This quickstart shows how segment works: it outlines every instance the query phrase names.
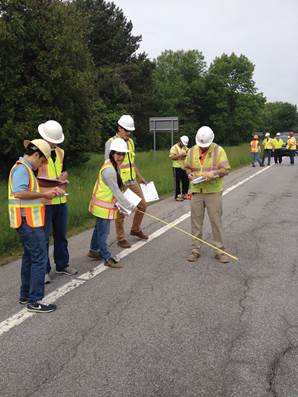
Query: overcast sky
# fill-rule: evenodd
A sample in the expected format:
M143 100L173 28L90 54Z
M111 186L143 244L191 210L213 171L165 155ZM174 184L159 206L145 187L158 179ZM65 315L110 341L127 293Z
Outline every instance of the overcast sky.
M125 15L134 25L133 34L142 36L140 50L146 52L150 58L156 58L164 49L181 50L196 49L202 52L208 65L216 57L223 53L230 54L234 51L237 55L244 54L255 66L254 80L258 89L264 93L268 101L285 101L298 105L298 0L114 0L115 4L123 10Z

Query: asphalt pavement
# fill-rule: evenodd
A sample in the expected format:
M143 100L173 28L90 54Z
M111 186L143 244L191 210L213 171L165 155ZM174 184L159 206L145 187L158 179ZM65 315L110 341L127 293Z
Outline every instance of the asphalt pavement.
M214 259L214 251L204 246L199 262L191 263L185 261L191 250L191 239L178 231L162 229L164 225L148 217L144 218L144 231L153 237L147 243L139 244L136 238L128 236L135 249L126 255L124 250L120 251L115 242L114 226L111 230L110 242L113 253L123 254L124 269L103 269L99 262L87 258L91 229L70 239L71 265L79 269L78 277L56 275L46 291L57 302L58 310L50 314L24 315L25 310L17 303L19 286L19 260L0 268L0 397L7 397L287 397L298 397L298 280L297 265L298 205L298 165L289 166L286 160L284 165L261 168L246 167L232 173L225 179L224 214L225 248L240 259L223 265ZM189 201L175 202L172 197L149 206L148 212L169 222L185 217L178 226L190 232ZM203 237L212 242L207 218Z

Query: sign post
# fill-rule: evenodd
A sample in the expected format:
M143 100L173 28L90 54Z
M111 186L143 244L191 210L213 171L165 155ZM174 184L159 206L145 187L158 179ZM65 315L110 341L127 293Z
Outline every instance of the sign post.
M149 121L149 128L150 132L153 132L153 140L154 152L156 152L156 133L159 132L170 132L171 134L171 146L173 146L174 142L174 132L178 132L179 128L178 117L160 117L156 118L150 118Z

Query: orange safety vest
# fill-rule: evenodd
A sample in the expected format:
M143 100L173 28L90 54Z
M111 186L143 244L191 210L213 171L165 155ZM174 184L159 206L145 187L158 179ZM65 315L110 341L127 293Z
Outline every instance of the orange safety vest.
M259 141L255 139L250 142L251 150L252 153L256 153L260 151Z
M39 192L40 190L38 182L34 174L32 169L22 160L18 160L15 165L11 169L9 177L8 190L8 207L9 211L10 227L16 229L20 227L22 223L22 213L21 209L25 209L24 210L26 221L29 226L33 228L40 227L44 226L45 222L45 208L42 202L41 198L26 200L22 200L17 198L13 195L12 188L12 175L17 166L24 165L29 175L29 181L28 192Z

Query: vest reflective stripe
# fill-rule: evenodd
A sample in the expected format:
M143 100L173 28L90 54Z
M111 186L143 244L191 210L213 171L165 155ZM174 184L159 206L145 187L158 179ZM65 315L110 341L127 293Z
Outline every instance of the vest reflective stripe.
M252 153L256 153L260 151L259 142L258 140L253 140L250 142L251 150Z
M230 169L228 161L224 160L219 163L219 156L220 150L224 150L221 147L214 143L212 143L209 148L206 156L202 165L200 162L200 158L199 147L196 145L191 148L189 154L189 162L187 165L192 171L195 177L202 176L205 172L219 170L220 166L225 164ZM212 180L200 183L200 184L191 184L191 192L197 192L208 193L219 192L223 190L223 178L217 178Z
M125 142L127 143L128 151L125 155L123 162L119 168L120 168L120 175L123 182L124 183L131 180L135 180L136 179L135 162L135 148L133 140L130 137L129 140ZM111 141L118 137L119 136L115 136L111 138L108 140Z
M64 154L64 150L59 147L55 148L56 157L55 162L50 158L49 157L48 163L39 168L38 172L38 176L46 177L48 178L57 179L60 177L63 167ZM50 200L46 199L43 200L44 204L49 205L55 205L65 203L66 203L67 200L65 195L61 197L56 197Z
M100 170L98 176L98 178L95 184L92 197L89 206L89 210L94 216L106 219L112 219L110 220L116 219L118 214L118 210L115 206L116 199L115 199L111 190L104 182L102 177L102 173L105 169L113 167L110 160L106 160L104 164Z
M294 137L290 137L292 138L288 139L287 144L287 149L292 150L296 150L296 138Z
M280 149L282 148L284 143L282 139L280 137L279 139L275 138L274 137L273 142L274 149Z
M33 192L40 192L38 182L31 168L23 161L18 160L11 170L9 177L8 190L8 204L10 224L11 228L19 228L22 223L22 218L21 209L24 209L25 215L26 220L28 225L34 228L44 226L45 216L45 209L41 199L22 200L17 198L13 195L12 188L12 177L13 173L17 166L22 165L27 169L29 177L29 182L28 191Z

